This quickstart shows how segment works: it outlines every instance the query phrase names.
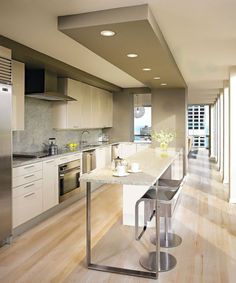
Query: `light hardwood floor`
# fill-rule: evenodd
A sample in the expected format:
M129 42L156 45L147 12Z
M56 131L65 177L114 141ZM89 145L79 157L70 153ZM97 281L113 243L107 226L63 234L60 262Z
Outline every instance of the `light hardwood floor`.
M219 283L231 283L236 282L236 205L230 205L227 201L228 189L220 181L220 177L215 165L209 162L206 151L200 151L196 159L190 159L189 171L180 202L173 223L173 228L183 239L182 246L169 250L177 259L177 265L175 269L160 275L158 282L163 283ZM85 249L85 201L82 200L15 239L10 247L6 246L0 249L0 282L8 283L21 282L41 282L83 282L87 283L124 282L156 282L151 280L87 270L84 263ZM93 245L99 246L104 239L109 245L109 240L115 237L123 242L129 238L124 228L122 236L114 235L115 227L120 227L122 200L122 191L119 186L105 186L93 194L93 206L97 212L92 214L92 221L94 234L93 239ZM138 262L137 254L130 254L130 259ZM120 260L124 260L124 257L117 257L116 264L121 264ZM108 232L112 236L108 240L104 235ZM111 250L116 248L111 245Z

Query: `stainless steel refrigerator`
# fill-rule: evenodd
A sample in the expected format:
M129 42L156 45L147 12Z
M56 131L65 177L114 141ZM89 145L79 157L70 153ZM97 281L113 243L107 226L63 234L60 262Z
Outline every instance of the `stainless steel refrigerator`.
M2 57L0 51L0 246L7 242L10 238L12 233L12 134L11 127L12 105L12 97L11 74L11 59ZM1 52L1 46L0 49Z

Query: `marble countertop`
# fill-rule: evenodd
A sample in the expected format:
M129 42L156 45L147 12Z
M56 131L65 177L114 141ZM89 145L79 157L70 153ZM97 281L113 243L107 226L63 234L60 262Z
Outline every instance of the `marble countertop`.
M152 144L152 141L150 140L134 140L134 143L137 144Z
M58 154L56 155L48 156L41 158L18 158L14 159L13 157L12 167L15 168L21 166L28 165L30 164L44 161L58 158L75 154L84 152L98 148L105 147L105 146L118 144L120 143L114 142L110 143L106 143L95 145L87 146L83 148L79 148L78 150L70 151L68 150L62 151Z
M89 173L83 174L80 180L85 182L106 183L110 184L114 183L126 185L145 185L150 186L154 184L161 176L178 156L180 153L181 149L172 150L168 150L165 155L159 148L149 148L130 156L132 157L127 158L128 163L137 162L140 164L140 168L143 172L135 173L131 173L125 177L116 177L112 176L113 172L111 168L107 167L102 169L97 169Z

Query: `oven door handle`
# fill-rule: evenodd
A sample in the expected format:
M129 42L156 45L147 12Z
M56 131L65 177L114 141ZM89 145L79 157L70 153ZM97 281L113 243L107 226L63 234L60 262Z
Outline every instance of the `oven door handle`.
M64 170L62 170L61 169L60 174L64 174L68 173L72 171L79 171L80 173L80 166L78 167L72 168Z

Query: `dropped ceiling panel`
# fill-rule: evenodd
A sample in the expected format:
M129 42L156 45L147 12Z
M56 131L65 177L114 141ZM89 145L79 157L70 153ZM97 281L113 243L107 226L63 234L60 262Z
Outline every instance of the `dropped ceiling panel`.
M185 82L165 41L165 40L150 10L147 5L139 5L141 6L128 7L66 16L62 16L58 18L58 26L59 30L97 54L129 74L150 88L163 88L160 83L167 83L167 87L186 87ZM115 36L109 37L104 37L99 34L103 30L111 30L115 32ZM127 53L134 53L138 54L138 58L128 58ZM142 68L151 68L151 71L143 71ZM152 79L155 77L160 77L160 80Z

